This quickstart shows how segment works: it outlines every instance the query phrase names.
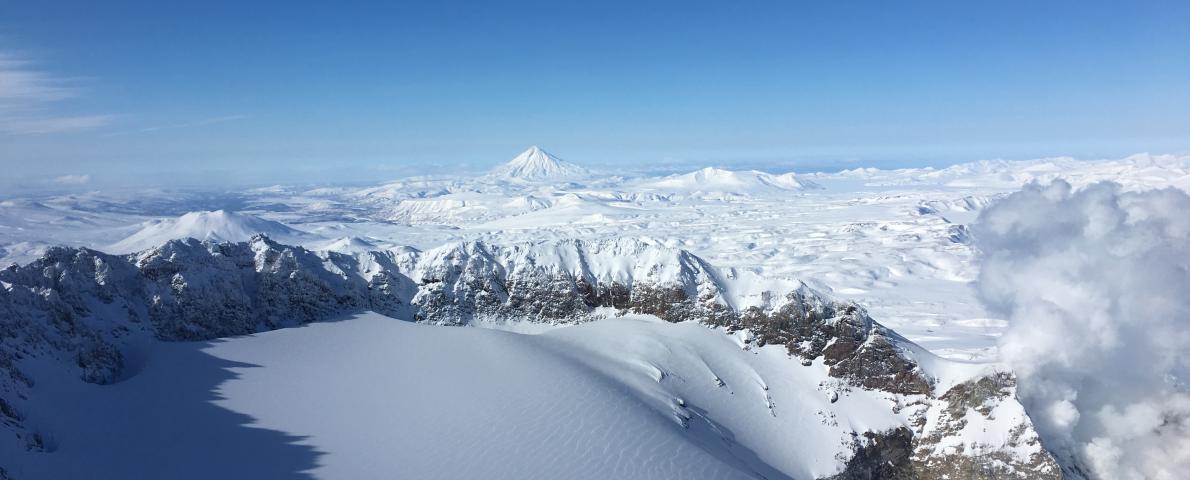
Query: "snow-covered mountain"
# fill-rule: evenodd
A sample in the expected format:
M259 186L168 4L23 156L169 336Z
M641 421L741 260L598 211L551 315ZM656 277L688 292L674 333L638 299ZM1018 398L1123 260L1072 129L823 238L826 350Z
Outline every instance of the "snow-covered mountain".
M591 174L588 170L580 166L565 161L549 153L534 145L507 163L496 168L490 173L491 177L504 180L534 182L543 182L574 179Z
M329 453L295 471L325 478L356 477L355 465L389 466L381 452L419 452L390 460L434 472L450 459L370 429L372 412L383 412L374 427L442 441L473 439L489 456L451 466L490 465L492 477L524 477L526 472L590 472L589 477L682 477L692 469L736 477L891 477L877 466L912 466L916 478L1044 477L1054 471L1014 398L1013 379L998 362L996 342L1008 323L985 309L970 286L980 269L969 223L1024 183L1064 178L1075 186L1112 179L1125 191L1190 187L1190 156L1138 155L1119 160L1083 161L1066 158L978 162L950 167L787 175L708 169L672 176L584 176L542 181L486 176L414 177L374 186L291 186L220 192L104 192L0 198L0 262L0 306L0 478L77 478L93 467L123 477L185 478L176 471L137 470L153 457L202 479L223 476L222 464L265 478L285 477L236 455L291 440L244 445L223 441L273 430L311 438L303 445ZM620 445L594 464L570 462L562 446L609 445ZM504 460L524 457L493 445L535 445L537 458L559 459L547 466ZM467 428L489 423L492 411L514 412L496 425L505 436ZM319 423L325 408L361 413ZM548 421L514 414L548 405ZM650 461L644 452L663 452L683 465ZM535 431L567 431L566 441L534 437ZM178 442L171 426L196 434ZM411 415L443 422L408 424ZM440 328L425 324L480 326L490 328ZM349 317L364 319L287 328Z
M263 219L252 215L222 210L189 212L177 218L151 221L130 236L111 245L108 250L121 253L140 251L162 244L169 240L191 238L221 242L239 242L246 241L258 233L286 241L300 240L310 235L277 222Z
M315 246L314 250L322 250L348 254L361 253L378 250L377 245L368 240L357 237L340 237Z
M489 325L513 330L526 326L572 325L621 314L654 319L656 327L617 323L545 337L543 350L586 366L578 371L596 381L670 417L674 432L648 431L641 435L684 436L747 477L924 478L1058 478L1058 471L1015 398L1012 377L983 366L954 363L937 358L871 319L856 303L835 301L795 281L774 281L724 272L691 253L645 240L588 241L568 240L505 244L459 242L421 253L415 250L320 252L284 245L259 235L241 244L175 240L132 255L110 255L86 249L54 247L32 264L0 270L0 342L0 420L9 434L0 446L26 472L52 472L56 467L40 458L91 447L63 443L79 437L40 405L60 405L63 392L84 391L68 382L70 375L92 384L121 384L135 380L139 372L162 371L145 352L157 341L213 339L296 326L366 311L438 325ZM647 458L629 460L632 471L648 471ZM675 323L686 325L682 333L665 326ZM747 360L760 353L766 360Z
M730 194L743 196L761 194L769 194L822 188L818 184L791 173L776 175L753 170L736 171L707 167L690 173L674 175L643 183L640 187L666 192L689 194Z

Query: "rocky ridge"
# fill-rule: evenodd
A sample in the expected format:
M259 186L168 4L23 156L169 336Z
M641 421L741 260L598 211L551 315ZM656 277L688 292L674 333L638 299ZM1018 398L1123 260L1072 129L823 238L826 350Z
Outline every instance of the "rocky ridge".
M857 304L834 301L803 285L764 293L761 300L739 293L739 282L689 252L631 239L590 243L576 240L504 245L465 241L424 252L371 251L348 254L309 251L257 236L245 243L218 243L179 239L132 255L111 255L88 249L54 247L34 263L0 270L0 424L25 441L26 448L48 450L38 429L22 416L20 406L36 383L21 367L26 358L48 357L74 364L82 381L103 384L122 379L127 345L148 338L165 341L203 340L295 326L364 310L441 325L465 325L477 320L573 323L624 312L654 315L668 321L696 321L728 331L747 331L754 346L779 345L809 368L825 368L846 387L887 392L911 422L892 432L856 432L854 454L839 478L1058 478L1060 470L1039 443L1030 421L1016 400L1010 375L996 373L943 389L922 364L929 354L873 320ZM964 439L968 429L986 428L990 417L1010 418L1005 435L973 443Z

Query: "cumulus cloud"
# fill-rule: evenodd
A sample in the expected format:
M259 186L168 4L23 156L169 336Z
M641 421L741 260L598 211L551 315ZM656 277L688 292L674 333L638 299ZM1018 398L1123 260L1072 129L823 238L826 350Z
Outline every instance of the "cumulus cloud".
M65 175L54 178L55 183L66 185L83 185L90 182L91 178L90 174L84 174L80 175Z
M1190 195L1173 189L1123 193L1119 185L1099 182L1077 191L1061 179L1046 186L1032 184L984 211L972 229L983 256L977 289L983 303L1011 322L1000 342L1001 355L1020 377L1020 395L1044 440L1070 470L1096 479L1182 479L1190 467L1190 354Z

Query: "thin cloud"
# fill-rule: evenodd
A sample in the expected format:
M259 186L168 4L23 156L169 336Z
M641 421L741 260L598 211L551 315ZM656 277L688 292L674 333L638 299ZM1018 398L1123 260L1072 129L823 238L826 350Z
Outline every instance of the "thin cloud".
M53 77L44 72L34 70L31 63L4 52L0 52L0 105L33 102L47 102L68 99L76 96L76 91L68 86L65 81Z
M121 136L142 133L150 133L167 130L190 128L206 126L242 120L249 118L247 115L236 114L216 117L189 122L161 125L147 127L132 131L114 132L104 136Z
M44 118L13 118L0 120L0 130L12 134L44 134L59 133L93 129L108 125L119 116L113 115L88 115L86 116L64 116Z
M83 185L88 184L91 180L91 176L88 174L83 174L79 175L64 175L55 178L53 182L64 185Z
M0 133L20 135L58 133L92 129L110 124L118 116L103 114L78 115L56 113L53 105L59 102L76 98L80 95L79 89L67 80L37 69L30 61L7 52L0 52Z

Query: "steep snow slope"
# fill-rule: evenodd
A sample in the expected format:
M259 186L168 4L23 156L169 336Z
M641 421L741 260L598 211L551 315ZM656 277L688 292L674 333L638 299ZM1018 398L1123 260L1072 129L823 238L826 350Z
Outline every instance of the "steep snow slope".
M491 177L507 180L535 182L552 181L572 179L588 175L589 171L582 167L562 160L534 145L507 163L496 168L490 173Z
M712 433L708 424L682 425L689 410L678 406L679 398L649 380L648 372L635 365L632 384L599 369L606 358L553 337L567 328L536 337L482 329L436 328L407 324L367 315L339 324L314 325L308 330L260 335L285 338L219 345L212 353L225 359L264 366L225 386L219 391L229 398L220 404L259 419L261 426L306 435L327 454L314 474L333 478L386 478L397 464L406 476L425 478L784 478L778 471L756 457L745 445L733 444ZM300 400L280 409L269 398L268 391L292 391ZM343 356L324 346L328 335L333 343L352 345L361 355ZM318 421L317 411L359 412L332 423ZM744 355L738 347L726 344L716 354ZM624 328L618 332L621 339L647 333ZM599 339L586 345L596 350L615 345ZM323 381L296 382L299 371ZM685 359L674 359L665 367L685 367ZM442 449L436 439L449 439L454 448ZM340 375L343 371L357 372L360 377ZM703 335L724 336L702 328ZM827 472L836 463L828 457ZM761 403L751 407L767 413ZM461 462L459 452L468 452Z
M843 470L854 446L851 431L882 431L906 427L919 407L908 405L894 412L886 395L838 386L819 368L805 368L776 349L750 348L737 337L693 323L672 324L647 317L630 316L552 330L542 335L519 335L480 329L426 328L368 314L342 322L268 333L216 345L206 352L228 361L261 366L234 370L242 376L220 386L221 406L257 419L257 427L310 437L304 443L325 452L313 474L328 478L383 478L398 465L403 473L420 478L823 478ZM1021 413L1004 410L995 426L1022 420ZM345 413L329 423L321 418L327 410ZM447 438L457 448L441 449L433 439ZM338 345L350 345L355 354L346 356Z
M123 253L139 251L176 239L193 238L201 240L236 242L247 240L256 234L265 234L283 241L292 241L309 235L278 222L266 220L247 214L221 210L186 213L178 218L150 222L137 232L109 247L112 252Z
M617 382L524 336L489 330L426 327L371 314L350 320L279 331L212 344L154 344L140 373L126 381L102 388L77 382L59 384L60 395L43 395L33 414L44 413L59 449L51 453L24 453L4 459L10 474L19 479L92 477L98 471L106 478L315 478L338 479L428 478L613 478L636 479L675 478L759 478L752 471L765 466L734 458L711 439L688 435L672 416ZM250 418L252 429L236 426Z
M52 434L44 453L12 451L7 468L15 478L70 478L98 470L122 478L203 478L258 474L278 478L353 478L390 478L394 471L421 478L821 478L855 466L856 431L898 431L926 418L935 432L950 402L934 404L846 386L829 376L822 366L803 366L776 347L752 347L745 337L692 323L672 324L643 316L609 319L529 336L482 329L420 326L369 313L352 319L266 333L215 343L155 343L142 346L134 376L103 388L78 382L58 365L39 368L37 402L22 412ZM995 417L969 416L975 431L949 440L949 449L986 449L1014 436L1007 431L1027 420L1019 410L1001 408L993 396L977 402L997 406ZM1006 459L1026 458L1040 451L1034 442Z

